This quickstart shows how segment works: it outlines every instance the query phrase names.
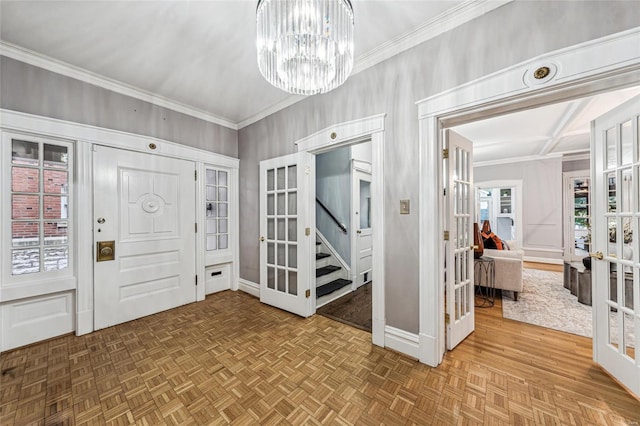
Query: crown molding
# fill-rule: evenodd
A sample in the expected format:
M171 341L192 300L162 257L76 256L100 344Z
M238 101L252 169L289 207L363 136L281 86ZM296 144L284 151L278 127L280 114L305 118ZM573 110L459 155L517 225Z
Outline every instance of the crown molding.
M468 0L450 9L440 15L417 28L394 39L356 58L352 75L356 74L374 66L402 52L412 48L426 41L434 38L493 10L513 1L514 0ZM246 127L268 116L294 104L306 98L305 96L292 96L238 122L238 129Z
M239 130L292 105L306 98L305 96L292 95L236 123L230 120L205 111L101 75L16 45L0 40L0 55L8 57L121 94L216 124L235 130ZM478 17L513 1L514 0L468 0L442 13L414 30L404 34L356 58L352 76L374 66L381 62L468 22Z
M153 93L101 75L16 45L0 40L0 55L4 56L66 76L124 95L181 113L235 130L239 130L237 124L227 119Z
M354 67L353 74L360 72L396 55L466 23L476 18L513 1L514 0L468 0L452 8L447 10L438 16L415 29L383 44L370 51L359 56L356 60Z

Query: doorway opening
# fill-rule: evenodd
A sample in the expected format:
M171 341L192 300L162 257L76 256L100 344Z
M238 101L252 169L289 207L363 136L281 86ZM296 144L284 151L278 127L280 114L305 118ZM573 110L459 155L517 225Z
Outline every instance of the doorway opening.
M462 124L451 129L473 142L477 222L481 227L487 219L492 230L503 242L501 250L487 249L484 254L494 260L496 296L500 301L502 317L589 338L593 336L592 294L589 249L591 236L590 197L591 121L640 94L640 87L631 87ZM623 190L628 199L632 190ZM476 307L488 305L476 302Z
M372 235L373 229L371 217L372 146L371 141L367 141L333 149L316 155L316 235L318 240L316 246L316 313L368 332L372 332Z

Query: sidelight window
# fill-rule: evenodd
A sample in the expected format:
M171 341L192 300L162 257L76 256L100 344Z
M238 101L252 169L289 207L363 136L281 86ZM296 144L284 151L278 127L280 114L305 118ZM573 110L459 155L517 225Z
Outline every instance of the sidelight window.
M221 250L225 250L229 248L229 173L228 171L211 168L207 168L205 177L206 193L206 247L208 251Z
M11 154L10 199L3 199L11 206L10 219L11 275L15 276L68 269L70 256L70 194L69 190L71 181L71 146L62 142L42 141L12 138L11 143Z

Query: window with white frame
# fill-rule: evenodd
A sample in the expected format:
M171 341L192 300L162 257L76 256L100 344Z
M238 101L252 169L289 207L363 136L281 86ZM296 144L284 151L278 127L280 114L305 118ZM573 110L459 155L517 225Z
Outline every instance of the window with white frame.
M225 250L229 248L229 171L208 167L207 166L205 175L206 197L206 248L208 251Z
M10 212L4 212L10 219L10 276L20 276L66 270L70 268L70 188L72 180L71 145L67 143L26 137L10 137L11 156L4 156L10 168L10 177L5 175L9 182L10 189L3 197L3 204L10 207Z

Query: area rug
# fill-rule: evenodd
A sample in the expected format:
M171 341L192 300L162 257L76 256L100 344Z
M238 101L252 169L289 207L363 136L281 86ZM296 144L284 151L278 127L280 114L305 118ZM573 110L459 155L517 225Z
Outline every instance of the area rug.
M517 302L508 296L502 298L503 317L560 331L591 338L593 337L592 320L592 307L578 302L576 296L563 286L563 273L531 269L523 269L523 291L519 293ZM627 337L626 342L629 347L634 347L633 322L631 317L626 315ZM617 326L618 318L616 313L611 313L612 334L611 339L612 343L618 343Z
M366 331L371 332L372 328L372 297L371 288L372 284L369 283L360 287L355 291L347 294L336 300L318 309L316 313L329 318Z

